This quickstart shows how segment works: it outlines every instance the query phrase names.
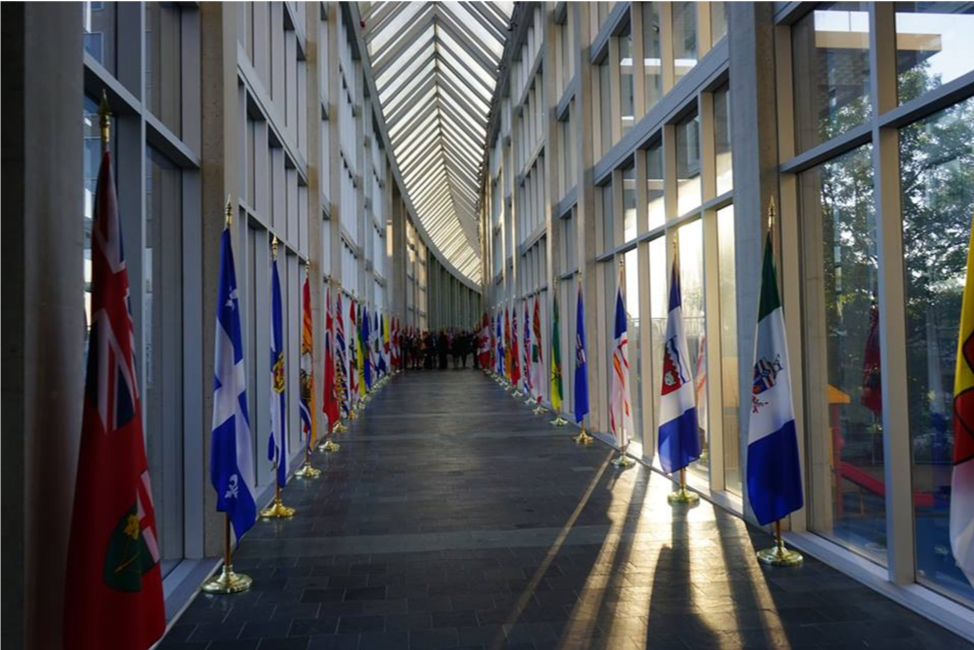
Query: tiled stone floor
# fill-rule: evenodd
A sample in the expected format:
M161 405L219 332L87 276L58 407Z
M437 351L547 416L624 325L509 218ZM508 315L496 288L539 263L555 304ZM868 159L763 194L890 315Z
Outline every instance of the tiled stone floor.
M347 434L337 455L314 458L325 474L314 482L291 481L284 500L299 510L294 520L277 523L258 522L238 549L236 567L255 578L252 592L234 596L198 595L161 645L165 650L254 650L498 648L537 650L548 648L800 648L959 649L973 646L811 558L799 569L768 569L755 562L754 550L769 545L770 537L705 502L690 510L672 509L664 499L672 484L641 466L621 472L609 465L610 451L599 443L582 450L569 441L567 429L556 430L477 371L418 371L399 376L381 391Z

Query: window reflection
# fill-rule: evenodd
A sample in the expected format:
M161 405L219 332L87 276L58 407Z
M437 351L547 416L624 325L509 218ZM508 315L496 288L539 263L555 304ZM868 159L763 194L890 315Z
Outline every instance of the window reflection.
M645 79L644 88L645 104L647 112L653 108L662 96L662 48L660 28L660 2L647 2L642 4L642 23L644 55L644 73Z
M667 238L662 236L651 241L649 245L649 252L650 282L649 290L651 325L651 350L652 372L654 390L651 391L654 401L652 435L653 444L655 444L660 402L660 390L656 389L661 380L663 351L665 340L666 320L668 311L667 288ZM647 442L651 438L647 435Z
M673 2L673 31L675 82L681 79L697 64L698 50L697 25L697 5L693 2Z
M966 2L896 2L896 31L898 90L900 104L909 101L974 69L974 43L970 38L974 25L974 6Z
M974 99L969 99L900 131L900 154L906 289L908 396L914 498L917 572L919 581L974 602L974 591L952 559L948 530L954 436L950 425L955 369L957 337L974 198L974 186L970 181L970 171L974 166Z
M731 204L717 212L718 262L720 317L721 372L722 404L721 421L724 450L725 484L727 490L738 495L742 494L741 481L739 412L739 391L738 370L736 288L734 208Z
M622 170L623 192L623 241L627 242L633 239L637 236L637 198L635 172L635 167L632 162Z
M698 220L678 228L678 241L680 272L680 282L684 328L695 387L695 401L698 412L698 424L701 454L700 459L690 465L690 470L706 478L708 474L709 462L709 452L707 398L707 345L705 331L703 236L702 221Z
M652 229L661 226L665 221L664 190L663 161L662 144L658 141L646 150L648 218L648 228Z
M843 133L867 120L871 113L869 94L870 67L869 62L869 21L866 3L853 2L823 3L801 19L792 30L793 67L796 81L795 94L797 144L801 152Z
M624 254L625 278L625 292L627 319L627 332L629 343L630 378L631 386L631 399L633 414L633 437L641 441L644 440L642 397L641 350L640 292L640 279L638 259L638 247Z
M727 34L727 23L726 2L710 2L711 14L711 40L714 45Z
M700 152L700 122L699 117L696 113L680 122L676 127L678 215L683 215L700 206L702 201L701 194L702 190L700 176L701 169Z
M733 189L730 112L729 95L729 87L726 83L713 94L714 132L716 163L715 167L716 175L716 192L718 196Z
M83 2L83 37L85 50L111 74L115 74L116 68L116 39L117 7L115 3L109 2Z
M884 459L879 342L878 272L873 201L871 145L867 145L801 174L802 217L805 227L806 316L808 321L808 402L817 437L809 441L814 528L883 565L887 562Z
M631 28L627 26L624 32L618 38L620 62L620 104L621 132L623 136L635 123L634 95L632 47L632 37Z

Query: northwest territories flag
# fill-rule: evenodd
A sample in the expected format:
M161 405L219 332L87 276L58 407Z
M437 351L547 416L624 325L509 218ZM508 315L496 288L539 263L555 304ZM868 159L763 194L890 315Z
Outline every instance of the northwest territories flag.
M238 540L254 525L257 513L253 490L254 480L253 463L246 391L246 377L231 233L229 225L223 231L221 246L221 263L216 318L216 343L210 474L211 483L217 495L217 511L227 513Z
M280 487L285 487L287 479L287 438L286 387L282 315L282 302L280 282L276 254L272 263L272 299L270 361L271 367L271 393L270 397L271 425L268 448L268 459L274 463L277 470L277 482Z
M674 258L671 275L668 316L664 343L659 426L659 455L661 466L665 472L672 473L685 467L700 456L697 412L695 406L695 386L690 373L688 347L683 324L678 262Z
M587 374L586 343L582 284L579 280L578 287L576 318L576 337L574 383L574 412L576 424L580 424L589 412L589 400Z
M974 247L969 247L967 265L967 278L963 296L955 375L953 420L954 438L954 460L950 506L949 530L953 554L957 564L965 574L969 582L974 586L974 273ZM974 229L970 242L974 245Z
M790 380L790 371L783 315L778 290L770 230L765 245L755 349L750 422L748 433L747 468L747 481L749 500L758 522L763 525L776 521L803 506L802 482Z

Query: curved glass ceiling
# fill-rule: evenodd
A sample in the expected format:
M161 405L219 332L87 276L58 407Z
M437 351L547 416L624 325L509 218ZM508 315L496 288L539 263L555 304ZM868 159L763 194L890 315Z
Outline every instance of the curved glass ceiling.
M442 255L473 282L481 282L481 250L479 241L477 208L489 113L514 2L372 2L363 16L364 30L379 98L393 149L408 193L422 225Z

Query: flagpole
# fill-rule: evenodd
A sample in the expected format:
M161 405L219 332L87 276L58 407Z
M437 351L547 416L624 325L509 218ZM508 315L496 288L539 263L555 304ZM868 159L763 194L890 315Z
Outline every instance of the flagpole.
M595 439L587 433L585 425L584 418L580 425L581 429L580 433L572 437L573 441L583 446L589 446Z
M307 435L309 436L304 446L304 462L301 468L294 473L295 478L308 479L318 478L321 474L321 470L314 468L311 464L311 451L312 443L311 438L312 430L310 425ZM316 415L310 407L311 398L309 396L309 417L311 420L311 425L313 425L313 419ZM306 276L305 280L309 282L310 276L310 264L305 265ZM312 372L314 363L312 355L311 359L312 367ZM313 384L311 389L313 392Z
M781 533L781 519L777 519L773 526L774 530L775 544L770 548L763 549L757 552L757 558L761 563L774 566L791 567L801 565L804 557L798 552L785 547ZM774 229L776 217L776 208L773 194L770 199L768 211L768 231L772 254L774 255L775 242Z
M244 592L250 589L253 581L251 577L245 574L237 573L233 570L232 559L232 551L229 515L225 513L224 524L224 563L219 575L209 580L202 585L201 590L211 594L231 594Z

